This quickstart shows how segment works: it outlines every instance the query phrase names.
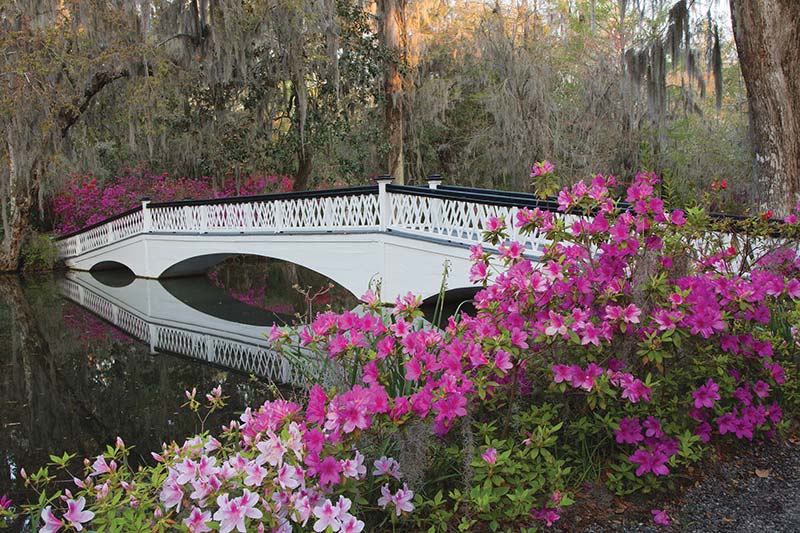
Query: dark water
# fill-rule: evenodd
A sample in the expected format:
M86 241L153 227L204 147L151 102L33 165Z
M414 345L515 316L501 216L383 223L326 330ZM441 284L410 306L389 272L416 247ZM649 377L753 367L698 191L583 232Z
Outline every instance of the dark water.
M31 472L48 463L48 455L74 451L81 458L95 455L119 436L134 447L139 461L148 462L150 450L159 450L162 442L181 440L203 429L196 416L184 407L184 391L196 387L200 396L219 384L228 398L228 408L208 419L205 429L215 432L249 405L258 405L278 393L289 397L300 389L281 382L263 368L247 367L254 354L268 353L263 334L272 323L297 323L319 310L354 308L355 299L339 287L328 287L328 280L294 265L237 259L215 269L209 276L166 281L140 280L119 272L65 274L27 278L0 276L0 495L7 494L19 502L29 498L18 475L21 467ZM218 359L210 363L192 356L188 339L203 343L202 354L214 349ZM242 349L250 351L229 360L224 356Z

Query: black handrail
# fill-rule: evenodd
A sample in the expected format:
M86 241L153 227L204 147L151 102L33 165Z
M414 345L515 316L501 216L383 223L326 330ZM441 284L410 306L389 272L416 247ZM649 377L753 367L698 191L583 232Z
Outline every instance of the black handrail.
M489 190L483 189L487 192L476 192L482 189L475 189L468 191L451 191L449 187L433 189L423 186L387 185L387 192L406 194L418 196L425 196L434 198L456 200L467 200L477 203L510 207L519 207L538 208L556 212L558 206L557 202L547 199L541 199L532 195L524 197L516 195L505 194L505 191Z
M134 213L142 210L141 204L138 206L109 217L101 221L66 234L56 237L53 241L60 241L72 237L101 226Z
M239 196L224 198L217 198L173 201L153 203L148 204L150 208L206 205L217 204L227 204L248 203L262 201L269 201L303 199L348 196L368 194L377 194L378 188L376 184L369 186L364 186L328 189L290 192L286 193L275 193L260 195Z

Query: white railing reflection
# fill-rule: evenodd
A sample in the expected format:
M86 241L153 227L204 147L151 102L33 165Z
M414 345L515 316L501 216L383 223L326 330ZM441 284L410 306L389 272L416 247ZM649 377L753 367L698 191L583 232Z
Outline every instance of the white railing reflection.
M223 367L269 379L277 383L301 387L308 386L307 376L314 374L308 371L316 365L311 354L304 354L304 369L300 368L281 352L270 348L267 340L263 335L253 336L250 342L226 337L218 333L225 330L226 321L205 315L203 323L187 324L183 327L163 324L161 319L150 317L133 307L126 308L114 302L83 284L75 279L66 278L59 281L60 290L64 296L102 318L115 327L149 346L152 354L160 352L188 357Z

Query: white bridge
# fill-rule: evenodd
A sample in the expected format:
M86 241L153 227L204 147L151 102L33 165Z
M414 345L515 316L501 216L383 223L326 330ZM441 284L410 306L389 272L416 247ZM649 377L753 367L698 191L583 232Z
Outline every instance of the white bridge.
M69 272L58 284L63 295L139 341L149 345L151 354L163 353L183 356L226 368L269 379L277 383L303 387L308 384L313 369L313 354L303 353L303 365L295 365L283 352L273 349L265 335L269 325L249 325L218 318L194 309L174 296L158 281L138 278L122 288L108 286L95 279L92 274L81 272Z
M288 261L321 273L359 297L375 281L380 281L382 300L390 302L409 291L427 298L440 292L446 264L449 269L447 286L451 289L469 288L470 246L481 243L485 223L491 216L505 218L512 238L524 244L526 257L537 257L546 243L538 234L519 235L513 224L517 211L522 207L556 209L553 202L540 200L529 194L445 186L431 179L429 187L397 186L381 178L375 186L221 199L152 203L144 199L141 206L57 240L58 251L70 269L88 271L126 266L139 278L163 278L202 273L215 264L233 255L250 254Z

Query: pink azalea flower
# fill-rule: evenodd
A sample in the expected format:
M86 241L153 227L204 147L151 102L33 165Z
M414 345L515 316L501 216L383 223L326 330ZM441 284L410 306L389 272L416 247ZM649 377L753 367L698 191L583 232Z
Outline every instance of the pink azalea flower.
M770 389L769 385L765 381L759 380L753 387L754 392L758 397L763 399L768 397Z
M399 516L404 512L412 512L415 507L411 502L413 499L414 494L404 482L403 488L398 490L393 499L394 499L396 515Z
M320 485L323 487L330 484L338 484L341 480L340 474L342 470L341 462L332 456L327 456L317 467L317 471L319 472L320 480Z
M67 500L68 510L64 515L64 519L68 521L77 531L82 531L83 527L82 524L93 519L95 515L92 511L84 511L86 501L84 497L81 497L76 500L70 499Z
M338 519L339 515L339 511L328 498L320 505L316 506L313 510L313 514L317 519L313 526L314 531L319 532L324 532L329 526L335 533L341 529L341 523Z
M64 525L63 521L57 518L52 511L51 506L46 506L41 513L41 526L38 533L55 533Z
M211 520L211 512L207 510L202 510L194 506L189 516L182 521L187 527L190 533L203 533L211 531L213 530L206 525L207 522Z
M653 516L653 520L655 524L666 526L670 525L671 522L670 519L665 511L658 509L652 509L651 512Z
M241 533L246 533L245 518L260 519L263 515L261 510L254 508L259 501L259 496L245 489L242 496L229 501L228 494L222 494L217 499L217 504L219 508L213 515L213 519L220 522L220 533L227 533L235 529Z
M364 530L365 524L363 521L358 520L355 516L347 515L341 522L341 533L360 533Z
M389 475L398 479L400 479L399 464L395 459L383 456L379 459L374 461L374 469L372 474L377 476L382 475Z
M531 170L530 177L533 178L537 177L541 175L549 173L553 171L555 167L550 161L546 160L545 161L541 161L534 164Z
M177 511L179 511L184 494L182 487L171 474L164 483L160 495L160 501L164 504L166 509L169 509L175 505Z
M565 381L570 382L572 379L572 368L565 365L556 364L558 365L553 365L551 369L554 374L554 383L560 383Z
M619 429L614 431L617 444L618 443L623 443L636 444L644 440L644 436L642 434L642 429L638 417L635 418L624 418L619 421Z
M259 487L268 473L268 471L254 461L252 461L245 467L244 471L246 476L243 483L247 486L251 486Z
M662 475L668 475L669 471L666 465L669 459L666 455L661 452L649 452L640 448L630 456L629 460L634 463L640 465L635 472L636 476L639 477L648 472L652 472L655 476Z
M510 359L510 355L508 352L501 350L497 350L494 361L496 368L497 368L505 373L512 368L513 368L513 364Z
M705 385L704 385L692 392L692 396L694 399L694 406L697 408L712 408L714 405L716 400L720 400L719 390L719 386L714 382L712 378L709 378Z
M497 459L497 450L494 448L489 448L483 452L482 455L483 460L490 464L495 464Z

